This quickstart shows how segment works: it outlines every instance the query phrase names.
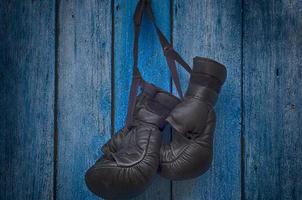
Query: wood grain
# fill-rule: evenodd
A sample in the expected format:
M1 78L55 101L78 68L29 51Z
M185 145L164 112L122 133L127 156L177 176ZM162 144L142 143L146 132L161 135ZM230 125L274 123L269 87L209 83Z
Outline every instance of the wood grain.
M1 112L0 119L0 197L2 200L23 199L52 199L53 193L53 137L54 125L53 120L54 116L53 112L54 94L54 46L55 42L54 35L54 18L55 14L54 1L29 1L1 1L0 6L0 108Z
M0 1L0 196L0 200L39 199L99 199L88 190L84 182L84 173L101 155L100 146L110 138L111 126L117 131L124 125L132 73L133 15L137 0L71 1L66 0L54 1L12 1ZM171 30L175 47L190 65L194 56L201 56L215 59L227 66L228 77L220 95L216 108L217 124L215 135L213 166L206 174L195 180L172 182L156 176L155 180L148 190L136 199L214 200L233 199L302 199L302 145L301 115L302 107L302 2L298 0L227 0L182 1L178 0L151 0L157 24L169 39ZM139 66L145 79L168 91L172 88L169 72L153 27L145 15L140 40ZM188 74L180 68L180 74L184 92L188 82ZM169 13L172 5L173 13Z
M302 103L302 64L302 2L297 0L291 1L283 0L261 1L254 1L246 0L244 6L244 32L243 43L244 49L243 54L244 60L244 78L243 83L245 151L245 199L302 199L302 176L301 172L302 166L302 132L301 128L302 120L301 112L302 108L301 101Z
M85 172L101 155L100 146L108 140L110 136L111 120L111 33L111 4L110 0L104 1L69 1L61 0L59 7L59 38L58 101L58 156L57 199L98 199L88 189L85 184L84 177Z
M222 89L216 109L217 121L214 144L214 160L211 168L207 173L200 177L193 180L173 182L173 199L178 200L217 199L219 200L240 199L240 152L241 110L241 1L237 0L224 0L188 1L174 0L173 10L174 12L173 41L176 50L191 64L194 56L208 57L217 60L226 66L228 74L227 80ZM185 92L188 81L188 75L184 70L180 70L183 88Z
M134 32L133 15L137 1L132 1L116 0L114 6L114 64L114 77L115 89L114 94L115 104L115 130L119 130L124 125L127 108L129 91L132 77L132 67L133 63L132 54ZM155 30L152 25L148 20L146 16L144 16L142 28L139 45L139 67L145 80L149 81L162 88L169 91L170 89L170 75L158 40L156 34ZM170 32L170 2L168 1L153 0L152 5L157 23L165 35L169 38ZM136 199L170 199L170 181L161 178L157 176L152 184L146 192Z

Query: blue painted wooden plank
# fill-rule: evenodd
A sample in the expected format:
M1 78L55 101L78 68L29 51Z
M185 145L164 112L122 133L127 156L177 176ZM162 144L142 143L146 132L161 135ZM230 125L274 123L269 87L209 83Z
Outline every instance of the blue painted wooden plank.
M116 0L114 6L114 55L115 70L114 68L115 88L114 94L115 102L115 130L120 129L124 125L127 108L129 90L131 82L132 68L133 63L132 52L134 33L133 15L137 1L138 0L132 1ZM159 41L157 39L156 33L152 25L148 20L146 16L144 16L143 23L139 45L139 67L146 81L150 81L164 89L170 91L170 76L166 62L161 49ZM153 0L152 5L157 23L165 35L169 38L170 32L170 2L168 1ZM170 199L170 181L161 178L157 175L156 179L146 192L137 199Z
M85 171L98 159L101 154L100 147L110 138L111 116L111 27L111 4L110 0L104 1L73 1L61 0L59 7L59 55L58 108L58 158L57 199L99 199L89 191L85 184L84 177Z
M302 80L302 37L301 33L302 29L302 2L298 0L290 1L285 0L259 1L246 0L244 6L244 39L243 37L244 77L243 93L244 105L245 169L245 195L246 199L302 199L302 176L301 172L302 166L302 148L301 143L302 129L301 131L302 118L301 114L302 108Z
M0 195L1 200L30 199L36 200L43 199L52 199L53 185L53 139L54 125L53 121L54 115L53 109L54 99L54 67L55 61L54 40L54 18L55 14L54 1L29 1L0 1L0 8L0 108L1 112L0 117Z
M217 60L222 63L227 67L228 77L220 95L218 103L216 106L217 122L215 133L214 148L214 159L211 169L204 175L193 180L185 181L177 181L173 182L173 199L179 200L212 199L226 200L233 199L240 199L240 153L241 111L241 0L235 0L187 1L174 0L174 15L173 38L175 48L191 65L193 56L199 56L208 57ZM181 76L184 91L188 82L188 74L182 69Z

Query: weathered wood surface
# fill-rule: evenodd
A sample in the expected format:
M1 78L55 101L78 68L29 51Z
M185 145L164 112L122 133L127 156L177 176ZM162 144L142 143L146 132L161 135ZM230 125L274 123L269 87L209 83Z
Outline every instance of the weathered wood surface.
M131 82L133 61L132 52L134 33L133 15L137 1L136 0L132 1L116 0L114 4L114 76L115 90L114 88L115 128L116 131L124 125L127 108L129 91ZM139 46L139 66L145 80L153 82L156 85L166 90L170 91L170 76L155 30L145 15L143 19L143 23L141 31ZM170 5L169 1L153 0L152 5L157 23L168 39L170 35ZM157 176L156 179L146 192L137 199L170 199L170 181L166 180Z
M54 23L55 16L54 1L0 1L0 100L0 199L4 200L23 199L52 199L53 191L53 132L54 128L53 124L54 86L54 46L55 42Z
M64 0L56 1L0 1L0 3L0 168L0 200L31 199L99 199L88 190L84 182L85 171L99 158L101 145L109 139L112 126L116 131L124 125L132 72L133 14L137 0L73 1ZM302 199L302 156L301 138L302 66L302 2L298 0L282 0L262 1L242 0L168 1L152 0L155 18L164 33L169 39L171 29L175 48L191 65L193 56L201 56L213 58L226 65L229 74L216 107L217 117L217 127L215 132L214 159L212 169L201 177L190 181L173 182L157 177L148 190L136 199L173 199L177 200L222 199ZM171 87L170 75L153 27L145 15L140 40L139 66L145 79L169 91ZM182 89L186 89L188 78L187 73L181 69Z
M61 0L59 7L59 24L58 83L58 136L57 181L56 189L57 191L57 199L98 199L88 189L85 184L84 177L85 172L101 155L100 146L110 138L111 118L111 13L111 3L109 0L105 1L69 1Z
M302 117L301 115L302 107L302 63L302 2L298 0L290 1L284 0L258 1L246 0L244 6L244 30L243 45L244 49L243 54L243 83L244 117L245 156L244 169L245 179L244 183L245 199L302 199L302 176L301 172L302 166L302 129L301 131Z
M240 199L240 152L241 110L241 0L222 0L198 1L190 0L188 1L174 0L173 10L174 14L173 39L175 49L179 51L191 65L193 56L197 56L208 57L217 60L226 66L228 74L227 80L223 87L218 103L216 106L217 122L215 133L214 150L214 158L212 167L207 173L199 178L188 181L177 181L173 182L173 199L179 200L216 199L220 200L225 199ZM182 69L182 83L185 90L188 82L188 74Z

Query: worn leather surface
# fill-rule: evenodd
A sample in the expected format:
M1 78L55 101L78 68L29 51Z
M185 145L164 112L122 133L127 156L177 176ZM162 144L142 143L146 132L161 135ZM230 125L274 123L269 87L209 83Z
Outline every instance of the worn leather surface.
M161 133L160 129L165 125L165 119L173 108L180 102L177 98L151 85L151 91L149 84L149 89L144 91L138 96L134 114L134 121L133 125L129 130L125 129L121 130L101 148L104 154L87 172L85 177L87 186L92 192L101 197L108 199L123 199L133 197L143 192L151 182L158 169L159 163L159 158L161 142Z
M167 120L173 128L172 140L170 144L163 144L160 153L160 175L171 180L182 180L196 177L204 173L210 166L213 155L213 135L215 127L215 113L213 109L217 99L220 88L225 80L226 76L226 70L224 66L215 61L206 58L196 57L194 59L193 70L185 97L183 102L182 102L176 106L167 118Z

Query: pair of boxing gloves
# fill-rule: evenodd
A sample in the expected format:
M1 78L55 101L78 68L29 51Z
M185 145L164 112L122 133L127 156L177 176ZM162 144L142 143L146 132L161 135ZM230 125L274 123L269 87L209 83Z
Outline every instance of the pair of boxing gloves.
M88 187L91 191L97 195L107 199L121 199L134 197L142 193L150 184L157 173L166 178L172 180L183 180L193 178L202 174L210 167L213 155L213 135L215 127L215 113L213 109L216 103L219 92L226 78L226 69L222 64L210 59L199 57L193 58L193 69L190 75L190 79L188 88L182 101L169 93L162 90L151 84L146 83L142 88L142 92L137 99L133 118L134 122L130 129L123 129L108 141L102 148L104 154L86 173L85 179ZM172 141L168 144L162 144L161 139L161 132L166 124L170 124L172 128Z

